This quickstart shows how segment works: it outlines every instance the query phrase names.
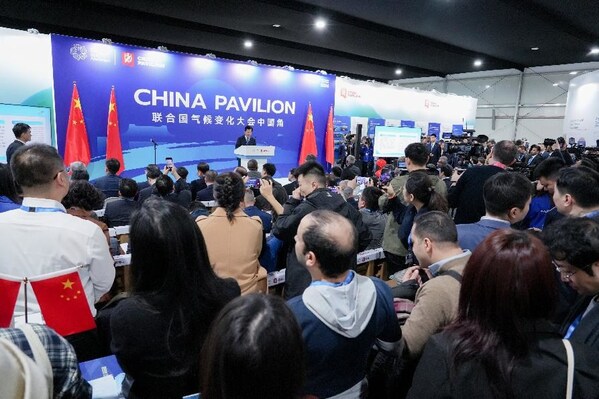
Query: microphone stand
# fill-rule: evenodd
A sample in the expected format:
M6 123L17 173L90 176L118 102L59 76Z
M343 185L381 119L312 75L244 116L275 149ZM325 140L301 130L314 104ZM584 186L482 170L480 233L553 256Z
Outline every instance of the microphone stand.
M155 166L157 163L157 146L158 146L155 140L153 139L151 139L151 142L153 143L154 161Z

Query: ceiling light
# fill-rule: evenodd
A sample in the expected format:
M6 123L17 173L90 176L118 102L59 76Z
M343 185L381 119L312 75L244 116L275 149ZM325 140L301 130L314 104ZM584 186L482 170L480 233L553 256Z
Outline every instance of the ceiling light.
M216 58L216 55L212 53L208 53L204 55L206 56L204 57L214 59Z
M285 65L284 67L283 65L283 68L288 70L290 71L294 71L295 69L294 67L289 65Z
M568 74L573 75L575 75L579 73L577 71L573 71Z
M272 27L275 28L279 28L282 26L279 24L273 24Z
M35 34L35 35L39 34L39 30L38 30L34 28L31 28L27 29L27 32L31 34Z
M595 55L599 54L599 48L597 47L595 47L590 50L589 55Z
M531 50L534 51L538 51L539 49L539 47L531 47Z
M491 86L490 85L486 85L485 88L485 89L489 89Z
M556 87L560 84L557 83L553 83L552 86Z
M327 27L326 26L327 24L325 20L321 18L320 18L315 21L315 28L319 30L322 30Z
M103 38L101 39L102 43L107 44L109 45L113 43L111 39L109 38Z
M483 63L482 60L478 59L476 60L475 60L473 64L475 67L479 67L482 66Z
M245 40L244 43L244 47L247 48L252 48L253 46L253 42L250 40Z
M160 51L164 52L168 51L168 48L165 46L161 46L163 45L159 46L156 48Z
M403 70L399 68L395 70L395 74L397 75L401 75L403 71L401 71Z
M257 66L258 64L258 62L254 60L248 60L246 61L249 65L250 64L254 66Z

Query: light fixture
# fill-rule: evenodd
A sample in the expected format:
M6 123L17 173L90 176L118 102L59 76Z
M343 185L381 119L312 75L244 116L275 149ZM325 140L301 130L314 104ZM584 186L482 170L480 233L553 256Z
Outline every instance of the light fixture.
M325 29L327 25L327 24L325 20L321 18L320 18L315 21L315 25L314 25L316 29L321 30Z
M324 70L317 70L316 73L319 74L323 75L327 75L327 72Z
M403 71L401 70L403 69L398 68L395 70L395 74L397 75L401 75Z
M492 86L489 85L485 85L485 89L488 89Z
M483 63L482 60L478 59L474 61L473 64L475 67L479 67L482 66Z
M560 84L557 83L553 83L552 86L556 87Z
M246 61L249 65L250 64L254 66L257 66L258 64L258 62L254 60L248 60Z
M579 73L577 71L573 71L568 74L572 75L576 75Z
M275 28L279 28L282 26L279 24L273 24L272 27Z
M27 29L27 32L31 34L35 34L36 35L40 33L39 30L38 30L34 28L31 28Z
M109 38L103 38L101 39L102 43L109 45L111 45L113 43L111 39Z
M208 53L206 54L205 55L206 58L216 59L216 55L212 53Z
M597 47L595 47L590 50L589 55L595 55L599 54L599 48Z
M168 51L168 48L165 46L161 46L163 45L159 46L156 48L160 51L164 52Z
M250 40L245 40L244 43L244 47L247 48L252 48L253 46L253 42Z
M531 50L534 51L538 51L539 49L539 47L531 47Z

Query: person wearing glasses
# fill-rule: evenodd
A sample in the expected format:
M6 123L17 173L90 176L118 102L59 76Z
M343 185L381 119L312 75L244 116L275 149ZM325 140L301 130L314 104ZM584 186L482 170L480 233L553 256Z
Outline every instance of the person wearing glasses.
M561 323L560 331L565 338L585 343L599 350L599 222L587 217L581 218L569 218L563 219L550 226L544 231L543 239L550 252L553 259L553 264L564 283L579 294L578 298L572 303Z

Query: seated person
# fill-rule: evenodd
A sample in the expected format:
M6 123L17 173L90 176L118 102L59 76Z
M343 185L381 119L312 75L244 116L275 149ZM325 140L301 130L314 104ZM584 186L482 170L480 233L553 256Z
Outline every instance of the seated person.
M386 223L387 215L380 212L378 201L383 192L379 188L373 187L366 187L362 192L358 204L359 210L362 216L362 221L369 229L372 235L372 241L366 249L371 249L380 248L382 245L382 239Z
M272 216L268 213L261 210L255 206L255 199L254 194L252 190L246 188L244 197L243 202L243 211L249 216L257 216L261 219L262 223L263 231L269 234L272 226Z
M87 220L97 225L101 229L105 236L108 244L110 245L110 239L107 225L104 222L100 221L93 211L99 209L103 208L104 196L101 192L90 183L84 180L78 180L71 182L67 195L62 199L62 203L68 214Z
M205 183L207 187L199 191L198 191L195 199L198 201L213 201L215 200L213 191L214 185L215 180L218 174L215 170L210 170L205 173L204 178Z
M119 199L106 204L104 217L109 227L124 226L129 225L130 223L131 214L138 208L139 203L135 199L138 192L138 185L133 179L124 178L120 180L119 189Z

